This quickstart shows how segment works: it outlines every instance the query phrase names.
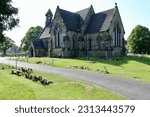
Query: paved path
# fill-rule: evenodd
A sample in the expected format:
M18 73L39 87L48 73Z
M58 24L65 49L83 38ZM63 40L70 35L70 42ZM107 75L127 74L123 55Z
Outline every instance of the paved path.
M80 80L95 84L96 85L109 89L122 95L129 98L129 99L138 100L146 100L150 99L150 84L148 83L144 83L139 81L127 79L125 78L115 77L110 75L100 74L93 72L77 70L70 70L61 68L57 68L48 66L39 65L26 63L20 62L18 62L18 66L23 67L28 67L33 69L34 70L40 71L48 73L50 73L62 76L69 77ZM16 63L15 61L5 60L4 58L0 58L0 63L10 64L11 65L15 65Z

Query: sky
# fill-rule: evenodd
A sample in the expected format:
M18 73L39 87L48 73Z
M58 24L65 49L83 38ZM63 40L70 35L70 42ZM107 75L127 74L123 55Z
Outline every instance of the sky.
M125 30L125 38L126 40L134 27L139 24L146 27L150 29L150 9L149 4L150 6L150 0L12 0L13 3L12 4L13 6L18 8L19 9L19 13L18 16L20 20L19 26L10 31L4 32L6 36L7 36L14 40L18 46L20 46L21 40L25 35L29 28L33 26L33 27L38 25L44 28L45 22L45 14L50 8L54 15L57 6L58 4L60 8L70 11L75 12L88 7L92 4L96 13L113 8L115 7L115 3L117 3L121 17Z

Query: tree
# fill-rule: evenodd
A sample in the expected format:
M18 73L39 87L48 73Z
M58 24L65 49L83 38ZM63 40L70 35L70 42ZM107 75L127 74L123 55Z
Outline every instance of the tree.
M143 26L139 25L137 25L132 31L128 38L127 43L127 47L129 51L129 52L137 54L150 54L150 33L149 29Z
M30 45L32 40L34 39L38 39L38 37L42 31L44 29L42 27L38 26L34 27L29 28L29 29L24 37L21 41L21 45L20 46L24 49L22 50L27 51Z
M14 7L11 5L12 1L13 0L0 0L0 42L4 41L5 37L4 36L3 31L10 30L16 26L18 25L19 21L18 17L17 19L16 16L18 13L18 9Z
M10 48L14 46L16 46L14 41L10 38L9 37L5 37L4 41L0 44L0 48L2 51L4 56L5 54L6 56L6 51Z

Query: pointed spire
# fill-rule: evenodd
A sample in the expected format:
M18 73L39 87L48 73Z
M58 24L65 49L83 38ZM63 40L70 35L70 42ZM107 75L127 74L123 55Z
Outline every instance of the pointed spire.
M52 17L53 15L50 9L48 9L47 14L46 12L45 16L51 15Z

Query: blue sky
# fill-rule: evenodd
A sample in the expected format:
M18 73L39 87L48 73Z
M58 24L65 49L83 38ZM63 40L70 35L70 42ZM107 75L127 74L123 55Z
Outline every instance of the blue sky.
M125 33L125 38L127 38L134 27L138 24L140 24L149 28L150 30L150 9L149 4L150 6L150 0L103 0L12 0L13 2L13 6L19 8L19 12L18 17L20 18L20 22L19 27L16 28L11 31L9 31L5 32L6 36L7 36L13 39L19 47L21 39L25 36L25 34L30 27L39 25L43 27L44 27L45 21L45 14L50 7L51 11L52 9L53 15L55 11L58 4L60 7L60 8L74 12L88 7L92 4L96 13L102 11L115 7L115 3L117 3L123 23L125 29L126 35Z

